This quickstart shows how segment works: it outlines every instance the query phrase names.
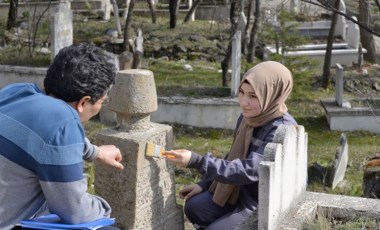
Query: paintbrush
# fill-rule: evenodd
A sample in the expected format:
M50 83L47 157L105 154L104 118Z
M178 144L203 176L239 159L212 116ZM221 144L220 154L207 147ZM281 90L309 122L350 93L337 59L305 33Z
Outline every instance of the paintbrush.
M146 144L145 155L147 157L155 157L159 158L163 157L174 158L176 157L171 155L165 154L166 155L162 154L165 152L165 148L162 146L147 142L149 143Z

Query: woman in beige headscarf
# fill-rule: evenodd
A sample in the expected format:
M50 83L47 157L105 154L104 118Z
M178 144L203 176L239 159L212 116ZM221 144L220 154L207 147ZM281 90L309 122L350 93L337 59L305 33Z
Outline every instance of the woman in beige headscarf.
M238 119L233 143L229 153L224 159L215 158L209 153L202 156L185 149L168 151L164 154L172 156L165 159L178 166L198 169L203 176L201 181L196 184L185 186L179 193L180 197L186 199L185 214L197 229L220 230L225 229L232 230L240 223L253 211L257 208L258 200L258 174L259 164L263 157L264 149L267 143L272 142L276 130L280 124L296 124L295 120L288 114L285 102L291 92L293 84L291 72L282 64L272 61L266 61L255 66L246 72L239 88L239 103L242 113Z

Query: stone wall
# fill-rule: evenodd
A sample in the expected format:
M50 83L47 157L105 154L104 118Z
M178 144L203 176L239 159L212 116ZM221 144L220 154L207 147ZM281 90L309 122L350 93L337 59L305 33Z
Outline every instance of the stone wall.
M47 68L26 67L20 66L0 65L0 88L12 83L23 82L37 83L42 89L43 83L43 78L44 80L46 74Z

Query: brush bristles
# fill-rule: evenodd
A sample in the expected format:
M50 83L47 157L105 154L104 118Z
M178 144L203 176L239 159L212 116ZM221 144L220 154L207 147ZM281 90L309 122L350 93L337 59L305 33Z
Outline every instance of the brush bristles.
M155 145L154 155L155 157L159 157L162 156L161 151L161 146Z
M154 144L150 143L147 143L146 148L145 155L149 157L162 157L162 153L165 151L164 147Z

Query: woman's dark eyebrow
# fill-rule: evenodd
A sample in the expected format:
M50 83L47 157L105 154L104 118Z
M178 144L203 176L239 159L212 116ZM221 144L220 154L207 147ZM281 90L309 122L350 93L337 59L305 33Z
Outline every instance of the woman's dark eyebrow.
M254 92L244 92L242 88L243 87L239 87L239 91L241 91L247 94L254 95L256 96L256 93Z

